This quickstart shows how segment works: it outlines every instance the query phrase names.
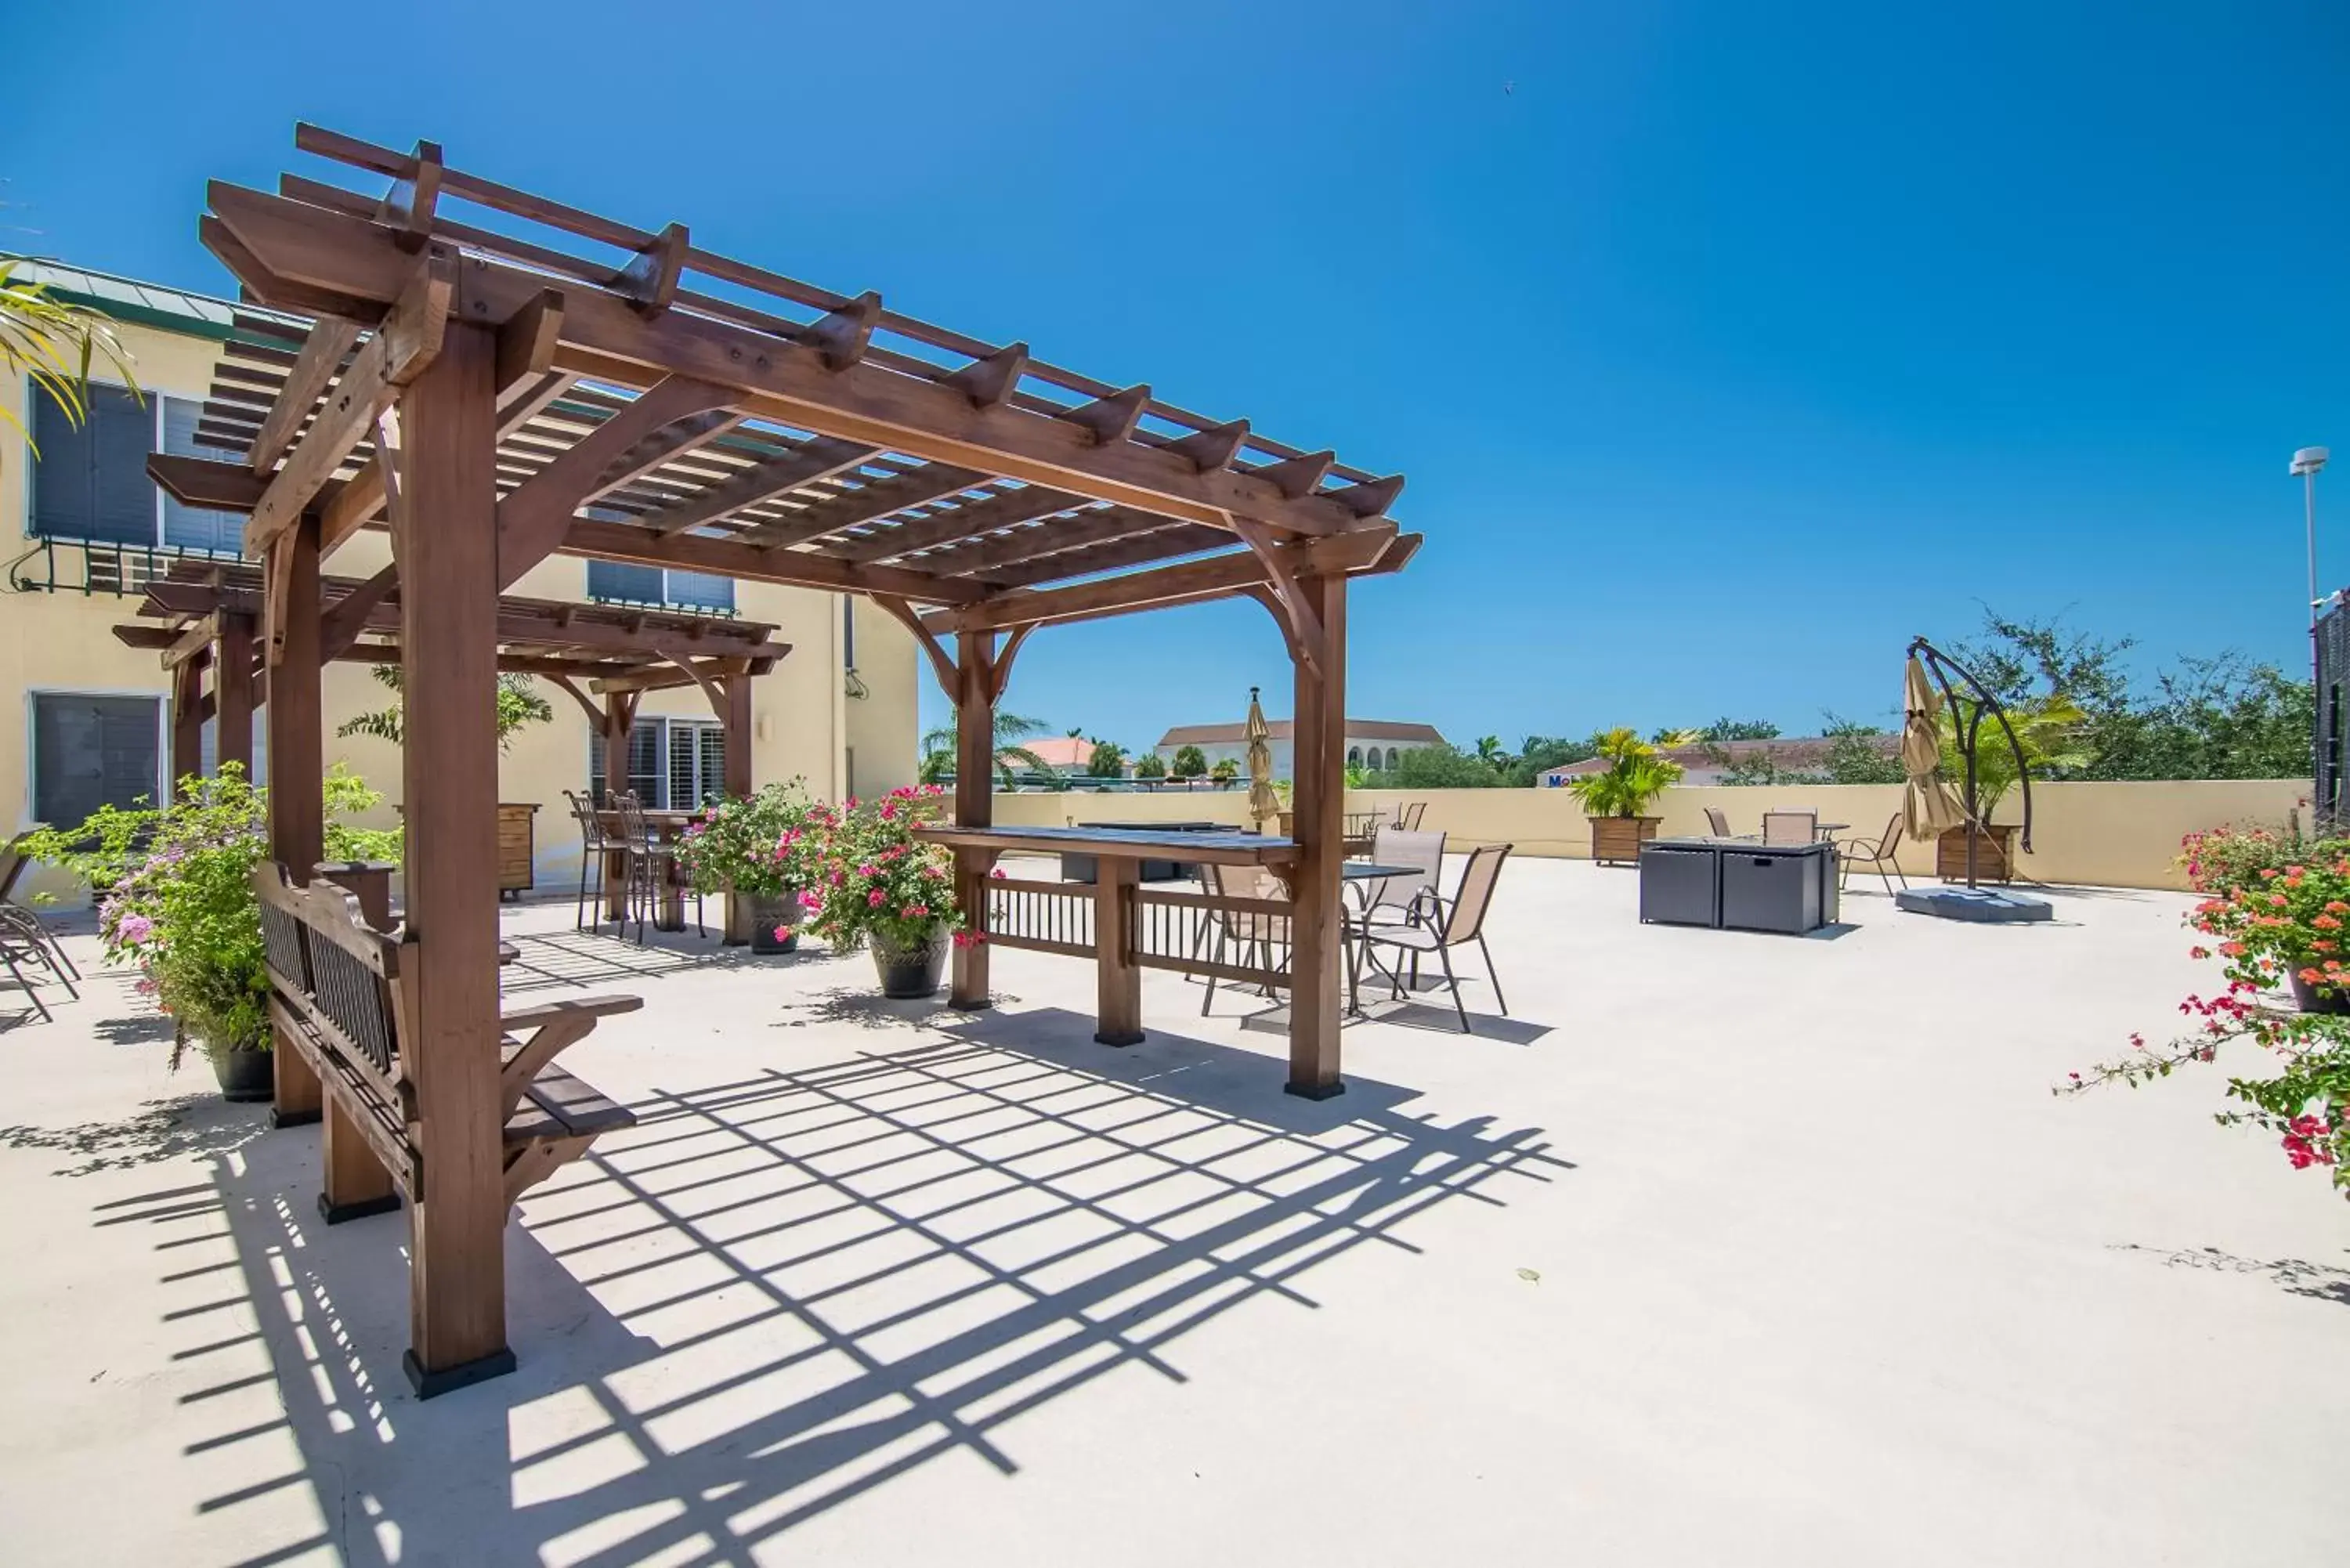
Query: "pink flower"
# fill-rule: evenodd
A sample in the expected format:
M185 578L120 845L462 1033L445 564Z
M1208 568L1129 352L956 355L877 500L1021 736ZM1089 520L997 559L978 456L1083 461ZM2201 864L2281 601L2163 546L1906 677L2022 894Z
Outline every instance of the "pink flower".
M899 808L897 803L893 800L884 802L879 808L879 815L884 821L895 818Z
M868 894L868 906L878 908L883 905L886 900L886 895L881 889L876 888Z
M860 877L870 877L878 875L878 867L873 864L868 862L859 865L857 873Z
M777 926L772 934L777 942L787 942L793 939L793 929L787 926Z
M997 879L1006 878L1008 874L1003 867L998 867L991 869L988 875L991 878Z
M983 932L971 930L955 932L952 937L953 945L959 948L968 948L982 944L986 940Z
M117 929L117 940L125 944L144 943L151 939L154 928L151 919L142 915L133 914L123 918Z
M931 912L926 904L915 903L904 907L900 912L902 918L910 919L925 918Z
M822 897L813 889L803 889L799 892L797 900L803 909L813 911L821 908L823 901Z

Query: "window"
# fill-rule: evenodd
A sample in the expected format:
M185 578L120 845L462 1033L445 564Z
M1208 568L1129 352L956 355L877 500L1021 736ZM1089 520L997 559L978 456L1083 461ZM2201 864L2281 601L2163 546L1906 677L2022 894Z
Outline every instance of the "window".
M32 746L33 814L35 819L59 827L75 826L103 805L131 808L143 800L151 805L161 798L163 701L160 697L36 693L32 696Z
M634 791L647 809L691 810L723 793L725 736L723 725L713 720L651 717L639 718L629 732L627 789ZM605 738L599 733L591 736L590 791L600 802L608 785Z
M1353 747L1348 750L1347 761L1348 766L1360 766L1363 763L1362 749L1358 747Z
M33 536L232 555L241 549L242 516L186 506L164 493L146 474L146 458L153 452L234 460L235 454L197 441L199 403L154 394L142 405L124 389L93 383L89 389L88 418L77 429L48 399L33 399L33 435L42 455L34 469L30 532Z
M734 607L734 582L728 576L590 559L588 569L588 595L591 600L660 606L674 606L733 613Z
M1384 765L1380 748L1373 747L1367 752L1367 766L1371 772L1383 771Z

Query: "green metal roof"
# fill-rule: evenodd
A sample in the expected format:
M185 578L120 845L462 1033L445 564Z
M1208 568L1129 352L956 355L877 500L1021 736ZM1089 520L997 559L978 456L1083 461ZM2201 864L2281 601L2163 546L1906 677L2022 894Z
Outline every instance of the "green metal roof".
M55 297L97 308L116 320L222 341L231 336L234 314L241 312L302 324L300 318L182 289L33 258L21 258L16 275L47 284Z

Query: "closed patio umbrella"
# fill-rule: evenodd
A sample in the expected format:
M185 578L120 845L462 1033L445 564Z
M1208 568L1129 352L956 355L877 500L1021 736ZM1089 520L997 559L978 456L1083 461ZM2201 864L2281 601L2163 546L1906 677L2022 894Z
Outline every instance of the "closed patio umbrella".
M1257 688L1252 687L1250 705L1244 727L1246 762L1250 779L1249 800L1250 810L1261 831L1264 823L1279 815L1279 802L1272 779L1273 766L1270 745L1270 730L1261 708Z
M1911 839L1933 841L1943 832L1964 824L1967 814L1962 801L1940 774L1939 717L1942 703L1918 658L1913 653L1908 659L1905 679L1905 724L1899 749L1906 777L1903 807L1905 831Z

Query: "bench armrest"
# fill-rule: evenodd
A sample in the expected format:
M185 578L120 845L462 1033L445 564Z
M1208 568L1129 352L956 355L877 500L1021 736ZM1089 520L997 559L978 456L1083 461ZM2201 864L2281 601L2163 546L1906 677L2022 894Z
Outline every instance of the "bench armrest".
M560 1019L586 1017L598 1018L640 1010L644 999L633 995L611 994L546 1002L502 1012L500 1022L502 1029L531 1028L551 1023Z

